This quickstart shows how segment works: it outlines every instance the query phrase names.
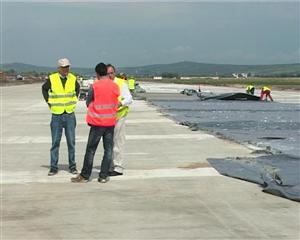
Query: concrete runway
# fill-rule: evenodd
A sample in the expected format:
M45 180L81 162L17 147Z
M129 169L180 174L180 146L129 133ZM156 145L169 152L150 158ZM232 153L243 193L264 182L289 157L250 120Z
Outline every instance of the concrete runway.
M261 188L254 184L221 176L207 163L206 158L237 157L253 156L249 148L199 131L193 132L186 127L178 125L144 101L135 101L127 121L126 164L125 176L114 177L106 184L101 184L96 181L103 150L100 144L95 159L92 180L85 184L75 184L70 182L71 174L67 172L67 150L64 137L61 146L58 176L47 177L50 155L49 151L51 142L49 125L50 119L50 112L42 97L40 84L1 88L1 239L159 239L300 239L300 209L298 203L261 192ZM86 110L84 102L79 102L76 113L77 118L76 157L79 171L81 168L89 129L84 120ZM170 88L165 84L165 93Z

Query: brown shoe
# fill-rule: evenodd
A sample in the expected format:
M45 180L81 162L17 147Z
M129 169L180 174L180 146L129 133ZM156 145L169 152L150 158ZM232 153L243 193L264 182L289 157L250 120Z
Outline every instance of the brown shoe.
M78 183L86 183L89 181L83 177L79 174L75 177L71 178L71 182Z

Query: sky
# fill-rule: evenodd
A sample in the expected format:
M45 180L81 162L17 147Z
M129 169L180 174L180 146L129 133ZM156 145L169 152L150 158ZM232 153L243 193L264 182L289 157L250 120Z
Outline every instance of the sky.
M92 67L100 62L111 63L119 67L130 67L154 64L164 64L185 61L192 61L206 63L233 64L271 64L300 63L300 32L299 1L197 1L112 1L108 2L102 1L77 2L73 1L30 1L22 2L1 0L1 63L8 63L19 62L43 66L54 66L59 58L68 57L74 67Z

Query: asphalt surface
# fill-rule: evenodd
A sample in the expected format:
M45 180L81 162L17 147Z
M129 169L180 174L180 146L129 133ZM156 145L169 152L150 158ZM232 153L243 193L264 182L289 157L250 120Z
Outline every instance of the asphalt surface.
M50 119L49 109L42 99L41 85L26 85L1 88L1 235L1 239L299 239L300 220L298 203L261 192L261 188L257 185L221 176L207 163L206 158L235 157L251 157L253 149L225 139L221 139L202 131L191 131L187 127L179 125L152 106L143 101L134 101L127 123L127 136L125 160L125 176L115 177L105 184L100 184L96 180L103 151L100 145L95 158L92 180L85 184L75 184L70 182L71 175L67 170L67 149L64 137L61 145L59 166L60 170L57 176L48 177L50 148L51 143L49 123ZM81 169L89 129L84 120L86 109L84 103L79 102L76 112L77 119L76 142L76 157L79 170Z

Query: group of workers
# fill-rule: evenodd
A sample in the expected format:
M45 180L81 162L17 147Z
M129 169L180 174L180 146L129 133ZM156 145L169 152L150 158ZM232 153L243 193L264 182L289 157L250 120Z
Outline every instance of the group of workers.
M271 101L273 101L273 99L271 95L271 89L269 87L265 86L264 85L261 89L261 93L260 98L261 101L265 99L267 101L268 97L270 100ZM249 94L254 95L255 89L254 85L250 84L248 85L247 85L246 89L246 93Z
M58 172L59 148L63 130L64 129L68 147L69 171L76 176L71 178L71 182L82 183L88 182L92 172L94 156L101 138L103 138L103 143L104 153L99 174L98 181L105 184L111 176L123 175L124 165L125 124L126 118L129 111L129 106L132 102L132 85L130 90L127 83L126 76L121 78L116 78L116 70L114 66L110 64L98 63L95 68L96 76L96 80L89 90L86 102L87 108L86 121L90 128L83 166L79 174L77 170L75 158L75 133L76 123L75 110L78 99L80 88L75 76L70 71L70 61L66 58L58 59L58 71L50 75L48 80L42 85L42 92L45 100L49 107L52 114L52 118L50 124L52 140L52 145L50 151L50 169L47 176L55 176Z
M80 86L75 76L70 71L70 61L66 58L62 58L57 61L58 71L50 75L42 87L43 96L50 109L52 116L50 125L52 140L52 145L50 151L50 168L48 176L53 176L58 173L59 148L63 130L64 128L68 149L69 171L76 176L70 179L71 181L81 183L88 182L92 172L94 156L101 138L103 138L104 153L101 165L98 181L104 183L108 181L110 176L114 176L123 175L124 164L125 123L129 110L129 106L133 100L132 95L135 89L135 83L134 79L127 79L126 74L120 74L120 77L116 77L116 70L114 66L110 64L99 63L95 68L97 78L89 90L86 100L87 110L86 121L90 129L82 170L78 174L75 158L75 133L76 123L75 110L80 90ZM269 98L272 102L271 89L265 85L261 90L260 100ZM246 93L254 95L255 87L251 84L246 87ZM202 91L199 86L199 92Z
M119 75L119 79L120 78L127 81L128 86L129 90L130 91L132 95L134 95L135 89L135 84L136 86L135 81L135 79L131 78L128 79L126 74L124 73L120 73Z

